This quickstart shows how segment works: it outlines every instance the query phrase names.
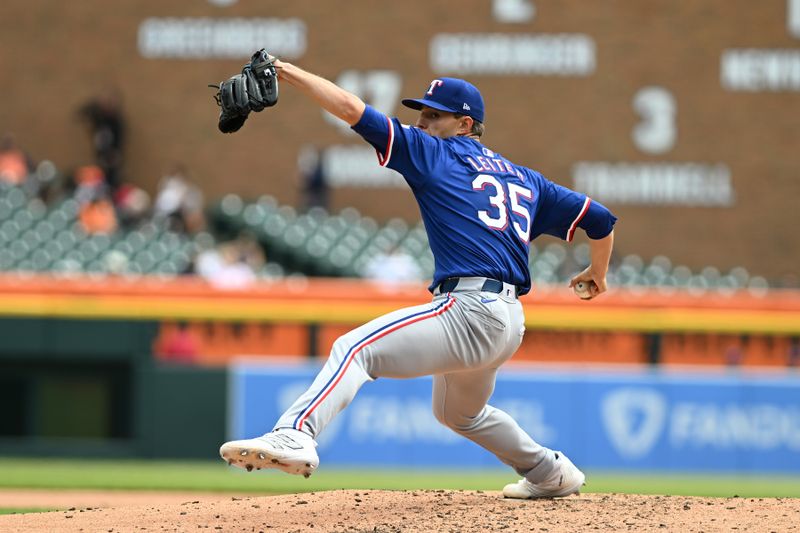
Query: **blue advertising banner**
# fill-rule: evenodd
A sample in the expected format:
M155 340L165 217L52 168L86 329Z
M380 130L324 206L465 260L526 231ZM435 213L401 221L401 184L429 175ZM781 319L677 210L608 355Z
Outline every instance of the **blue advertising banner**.
M708 374L650 371L556 371L538 368L524 369L513 368L501 370L491 404L509 413L537 442L565 453L582 468L645 470L800 473L800 375L726 373ZM438 467L481 468L503 466L493 455L439 424L431 413L431 381L430 377L407 380L379 379L364 386L354 400L318 437L320 461L327 465L350 466ZM270 431L281 413L305 390L316 374L318 366L273 366L242 362L231 367L229 417L231 438L249 438Z

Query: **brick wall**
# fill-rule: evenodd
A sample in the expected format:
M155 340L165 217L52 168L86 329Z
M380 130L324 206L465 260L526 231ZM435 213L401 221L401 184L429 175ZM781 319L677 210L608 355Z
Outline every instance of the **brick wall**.
M174 161L186 162L210 200L232 191L251 198L266 192L289 204L298 201L297 153L309 141L321 146L359 144L332 125L299 94L284 86L278 108L253 117L239 134L224 136L216 130L217 111L207 86L236 72L246 58L156 59L143 57L137 43L139 28L148 17L297 18L306 25L306 49L295 62L333 80L349 68L362 73L386 68L400 75L400 96L420 96L432 78L453 74L433 70L429 59L431 39L442 33L581 34L595 43L595 67L588 75L545 75L473 73L466 76L482 89L487 105L486 144L515 162L536 168L557 182L572 187L575 162L686 163L725 164L736 196L728 207L607 203L623 219L618 231L618 251L650 257L659 253L695 268L709 264L725 269L738 265L773 278L797 274L798 217L795 205L800 190L797 122L800 94L796 85L753 91L724 89L720 80L721 56L726 49L800 50L800 37L793 35L786 17L795 0L756 2L742 0L650 1L520 0L517 5L536 7L534 16L525 22L503 22L493 15L493 2L478 0L451 2L298 1L290 2L241 0L223 8L206 1L139 2L134 0L65 2L50 0L13 0L4 4L0 21L0 69L4 74L0 90L0 131L12 130L35 159L50 158L65 171L91 158L87 133L75 117L75 108L109 83L121 87L130 130L126 167L127 178L153 192L162 173ZM632 104L637 91L648 86L661 87L674 98L674 140L666 151L651 154L638 147L631 134L644 119ZM343 187L333 191L333 209L352 205L380 219L398 215L414 220L418 217L411 193L404 189ZM415 113L398 105L389 111L412 123Z

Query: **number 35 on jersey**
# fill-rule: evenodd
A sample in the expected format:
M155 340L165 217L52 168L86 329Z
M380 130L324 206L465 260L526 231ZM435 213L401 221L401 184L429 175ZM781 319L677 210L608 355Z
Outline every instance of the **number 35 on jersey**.
M531 221L530 209L524 204L522 199L532 200L533 194L531 190L514 183L506 183L507 188L494 176L487 174L478 174L472 182L473 190L486 192L490 209L479 209L476 214L482 222L493 229L501 231L506 229L510 221L517 236L526 244L529 240Z

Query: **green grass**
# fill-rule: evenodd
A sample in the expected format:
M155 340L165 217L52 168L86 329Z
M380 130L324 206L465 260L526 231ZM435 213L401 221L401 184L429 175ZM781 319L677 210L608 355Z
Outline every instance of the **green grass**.
M0 515L15 514L37 513L42 512L48 512L56 510L51 508L0 508Z
M441 470L433 471L402 470L331 469L323 468L308 479L287 475L277 471L264 471L249 473L225 465L221 462L148 461L138 460L88 460L25 458L0 458L0 488L92 489L97 490L163 490L216 491L250 493L286 493L346 489L380 489L397 490L422 489L500 490L504 484L515 480L516 476L510 470L462 471ZM584 493L605 493L610 492L730 497L736 495L743 497L800 497L800 481L796 476L688 475L653 473L627 474L587 471L588 482Z
M622 493L725 497L800 497L800 479L796 476L789 476L698 474L678 474L648 473L626 474L588 471L587 476L587 485L584 492L607 493L611 492Z

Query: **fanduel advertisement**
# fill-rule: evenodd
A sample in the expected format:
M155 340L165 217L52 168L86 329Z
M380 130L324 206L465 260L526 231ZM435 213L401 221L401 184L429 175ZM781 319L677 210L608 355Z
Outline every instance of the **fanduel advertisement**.
M644 470L800 473L800 376L750 375L734 373L703 374L648 371L619 373L576 373L516 369L501 371L491 404L509 413L538 443L566 453L582 468ZM431 412L431 378L400 380L382 378L364 386L354 400L318 437L320 459L323 465L356 466L489 468L503 466L493 455L439 424ZM281 413L307 388L316 374L318 366L289 367L242 363L232 366L229 406L230 438L250 438L270 431Z

